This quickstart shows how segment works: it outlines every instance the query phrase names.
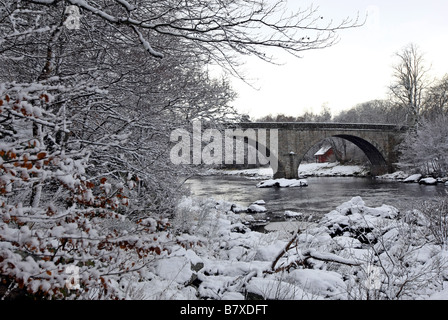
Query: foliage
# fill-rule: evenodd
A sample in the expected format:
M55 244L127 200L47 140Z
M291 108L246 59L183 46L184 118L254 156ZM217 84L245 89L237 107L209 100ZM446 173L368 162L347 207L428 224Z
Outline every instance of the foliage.
M419 171L424 174L433 174L436 176L444 176L448 174L448 115L441 114L434 120L425 119L421 121L418 131L409 131L400 147L401 154L400 163L401 167L407 167Z
M0 206L2 214L0 224L0 270L5 299L27 296L34 298L113 298L116 293L111 285L115 277L121 273L139 269L163 251L151 235L162 225L150 217L131 223L120 213L129 203L126 194L130 188L120 185L112 185L105 177L96 179L87 176L85 169L89 160L89 153L66 150L44 142L21 130L30 123L46 128L46 139L53 139L59 132L67 133L63 121L45 107L55 96L38 93L44 91L53 91L53 87L17 85L1 92L0 109L2 115L7 114L9 136L0 145ZM82 290L71 290L69 266L77 266L79 270L79 285ZM129 261L129 256L136 257Z
M447 248L448 242L448 199L445 195L445 197L439 197L432 200L434 201L426 201L420 204L418 209L422 214L422 218L428 228L429 233L431 233L435 240L435 243L442 246L442 247Z
M0 295L4 298L16 298L21 295L37 298L116 298L115 286L124 274L131 273L138 278L149 263L169 250L158 243L160 236L169 237L170 233L165 232L179 196L180 178L193 172L191 168L176 166L169 162L170 131L190 125L192 120L203 119L211 125L242 118L229 104L235 96L226 77L211 77L210 65L218 65L229 73L240 77L238 55L252 54L266 61L273 61L265 50L278 48L296 55L301 51L329 46L337 39L335 31L356 25L347 20L336 26L323 24L313 8L288 14L283 1L274 2L237 0L219 1L133 1L38 0L24 1L7 0L0 3L0 60L2 67L0 75L0 274L1 278ZM68 5L77 6L79 13L79 28L66 28ZM80 290L70 290L71 267L79 267ZM264 29L264 34L252 31Z

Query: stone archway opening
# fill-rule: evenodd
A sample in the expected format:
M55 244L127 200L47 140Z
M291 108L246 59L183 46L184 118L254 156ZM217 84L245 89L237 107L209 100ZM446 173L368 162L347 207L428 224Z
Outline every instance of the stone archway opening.
M334 135L337 137L350 141L362 150L370 162L371 166L371 175L379 175L384 174L388 172L388 165L386 160L382 153L372 144L366 140L356 136L350 135Z
M256 134L251 134L251 132L245 131L235 135L235 132L229 135L229 139L223 147L223 154L225 154L226 160L224 164L220 167L235 170L252 170L256 169L263 170L258 173L267 176L271 175L270 171L271 169L274 176L278 170L284 170L282 164L278 158L278 152L276 142L273 149L269 139L261 142L256 139ZM229 147L231 149L225 149Z
M309 162L318 160L311 157L315 154L313 153L319 148L312 148L318 145L335 147L335 144L322 142L330 138L338 138L350 142L351 147L357 150L358 155L362 156L360 160L365 164L370 163L370 175L380 175L388 172L388 166L386 161L382 153L378 148L368 141L364 139L357 136L345 134L337 134L322 140L310 147L306 155L307 157L304 155L298 164L297 169L298 171L300 164L303 160L307 160ZM333 161L338 161L338 155L334 154L333 156L329 158L330 162ZM334 151L341 153L341 150ZM318 151L320 151L326 148L323 148Z

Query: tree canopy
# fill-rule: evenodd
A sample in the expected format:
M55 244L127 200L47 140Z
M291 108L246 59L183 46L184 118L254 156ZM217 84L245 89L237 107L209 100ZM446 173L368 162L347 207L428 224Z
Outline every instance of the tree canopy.
M169 228L181 181L192 169L173 165L169 160L169 133L198 119L212 123L237 120L241 117L230 104L235 95L226 77L214 78L208 70L212 64L222 67L229 74L240 77L238 56L250 54L272 62L271 48L276 48L297 55L302 51L330 46L337 41L337 31L355 26L357 21L344 21L336 25L329 24L312 8L297 12L289 12L285 1L243 0L184 1L176 0L147 1L27 0L17 1L8 0L0 2L0 198L0 282L5 296L28 295L44 298L116 298L112 284L129 272L141 277L140 272L167 248L160 245L156 233ZM70 290L68 271L72 265L78 267L81 290Z

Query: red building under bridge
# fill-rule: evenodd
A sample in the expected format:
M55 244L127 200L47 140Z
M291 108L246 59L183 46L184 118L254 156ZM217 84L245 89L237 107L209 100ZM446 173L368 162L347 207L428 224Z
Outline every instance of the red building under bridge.
M316 163L322 163L334 161L335 159L333 148L330 146L323 146L314 154L316 161Z

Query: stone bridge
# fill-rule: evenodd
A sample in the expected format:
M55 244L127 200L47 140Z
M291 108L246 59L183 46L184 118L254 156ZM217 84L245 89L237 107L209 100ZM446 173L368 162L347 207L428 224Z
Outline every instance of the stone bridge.
M274 156L278 161L278 166L273 178L277 178L298 179L298 168L307 151L325 138L336 137L350 141L357 146L365 153L371 164L371 175L378 175L393 172L395 169L395 165L398 160L398 145L402 141L403 133L407 131L407 127L393 125L377 124L357 124L335 123L262 123L248 122L246 123L239 123L233 127L238 128L246 132L250 129L258 130L263 129L267 132L266 147L269 151L271 144L269 132L275 128L278 135L278 143L277 154L271 154L271 164Z

